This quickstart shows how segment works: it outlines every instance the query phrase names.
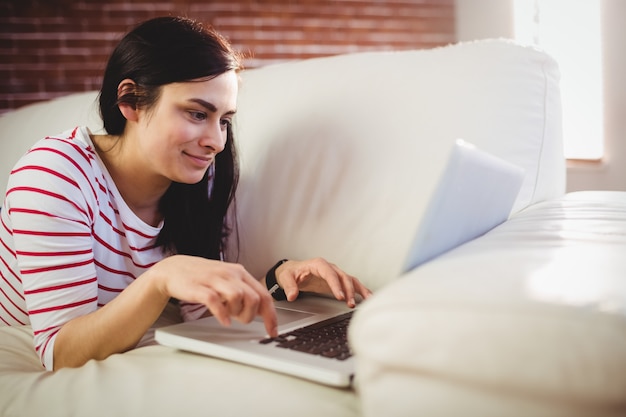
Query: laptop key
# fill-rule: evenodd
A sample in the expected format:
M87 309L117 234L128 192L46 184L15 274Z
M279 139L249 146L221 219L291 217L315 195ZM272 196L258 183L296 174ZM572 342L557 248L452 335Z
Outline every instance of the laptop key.
M354 311L350 312L282 334L274 338L270 338L262 339L259 343L266 344L275 343L274 346L311 354L318 355L339 360L345 360L353 355L348 345L347 334L347 327Z

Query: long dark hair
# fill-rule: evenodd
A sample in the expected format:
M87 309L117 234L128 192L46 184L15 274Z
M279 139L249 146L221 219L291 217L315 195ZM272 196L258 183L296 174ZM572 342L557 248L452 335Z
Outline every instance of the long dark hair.
M226 39L214 30L190 19L178 17L162 17L149 20L137 26L122 39L113 52L107 64L99 97L100 111L105 130L112 135L122 135L126 125L126 120L119 110L119 103L126 103L138 108L151 108L159 99L162 86L170 83L212 78L232 70L238 71L242 68L239 57L233 50ZM237 157L232 129L228 127L225 149L216 156L213 169L209 169L200 182L194 184L172 183L160 201L159 208L164 218L164 224L156 243L166 251L215 259L219 259L227 236L230 232L227 222L227 212L234 198L239 176ZM132 79L137 87L124 92L118 97L118 86L123 79Z

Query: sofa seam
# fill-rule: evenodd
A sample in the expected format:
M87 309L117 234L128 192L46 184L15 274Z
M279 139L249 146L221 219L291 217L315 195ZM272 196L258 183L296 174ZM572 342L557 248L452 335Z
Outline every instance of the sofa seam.
M547 120L547 106L549 84L547 79L546 62L545 57L542 61L541 66L544 87L543 90L543 109L542 128L542 132L538 159L538 163L534 181L532 194L530 200L532 205L535 201L539 180L543 164L543 158L546 138Z

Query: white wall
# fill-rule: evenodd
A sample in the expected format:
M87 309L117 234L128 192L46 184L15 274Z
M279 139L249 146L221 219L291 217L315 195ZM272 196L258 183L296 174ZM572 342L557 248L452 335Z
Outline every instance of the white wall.
M603 190L617 190L626 191L626 75L626 47L624 43L626 36L626 1L620 0L602 0L603 59L604 69L605 156L601 162L589 162L569 161L567 173L567 191L596 189ZM513 38L513 0L456 0L457 41L466 41L487 38Z

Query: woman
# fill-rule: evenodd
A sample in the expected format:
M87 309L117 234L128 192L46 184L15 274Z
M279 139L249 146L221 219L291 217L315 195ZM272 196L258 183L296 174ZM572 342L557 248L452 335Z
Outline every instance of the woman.
M111 55L104 76L99 102L106 135L94 135L82 126L39 142L21 159L11 173L1 219L0 320L5 325L32 324L35 348L47 370L79 366L91 359L99 359L133 348L171 300L179 300L184 316L198 317L198 306L214 315L225 326L233 319L246 323L260 315L270 336L276 335L277 322L269 287L276 297L294 300L300 291L328 293L354 307L356 294L366 298L371 294L358 280L320 258L304 261L281 261L268 273L266 287L240 265L220 260L229 230L225 219L236 190L238 174L234 139L231 127L236 108L240 62L223 37L189 19L166 17L149 20L127 34Z

